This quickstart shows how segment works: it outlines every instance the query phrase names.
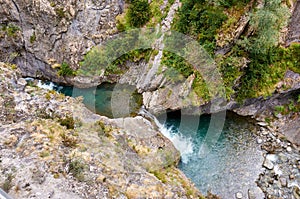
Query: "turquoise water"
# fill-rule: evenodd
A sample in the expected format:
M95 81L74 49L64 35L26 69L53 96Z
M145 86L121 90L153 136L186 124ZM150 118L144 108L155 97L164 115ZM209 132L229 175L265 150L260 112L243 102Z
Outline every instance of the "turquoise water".
M200 117L184 115L179 111L170 113L161 116L157 119L151 115L159 127L161 132L172 141L174 145L181 153L181 160L179 167L195 184L198 189L203 193L209 191L226 199L236 199L235 194L239 192L243 194L243 198L248 198L248 193L249 189L258 198L264 198L263 194L257 186L255 182L262 171L263 156L259 146L256 142L256 127L252 125L249 118L243 118L228 112L224 126L210 115L204 115ZM47 83L39 86L57 90L68 96L78 97L83 96L83 102L88 108L97 113L111 117L123 117L136 114L142 103L142 96L136 93L135 88L127 85L101 84L101 86L85 89L81 89L70 87L63 87ZM210 134L214 134L218 137L210 136L216 139L208 150L204 147ZM218 128L222 129L221 134L215 133Z
M182 153L182 160L179 167L195 184L203 194L209 191L226 199L234 199L237 192L243 193L243 198L247 198L249 190L255 194L257 198L264 198L261 191L257 186L255 182L262 170L263 157L260 148L256 142L256 138L255 134L256 128L249 123L249 119L241 118L232 113L227 113L226 121L223 129L215 144L204 155L200 155L202 150L201 146L205 145L207 134L209 127L213 122L210 115L205 115L200 117L190 116L182 116L178 113L169 113L166 118L158 118L160 122L164 124L161 130L165 135L171 139L175 146Z
M82 95L83 99L83 103L92 111L105 116L112 118L116 118L130 116L135 115L141 106L142 100L142 96L136 92L134 87L126 85L104 83L99 86L91 88L82 89L69 86L61 87L57 90L62 93L63 93L67 96L77 97Z

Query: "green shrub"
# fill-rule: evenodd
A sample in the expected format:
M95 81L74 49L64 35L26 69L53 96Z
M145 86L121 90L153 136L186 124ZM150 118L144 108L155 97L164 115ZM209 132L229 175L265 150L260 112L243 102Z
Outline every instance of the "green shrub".
M36 41L36 37L35 32L30 36L30 43L34 43Z
M148 0L131 0L130 3L128 10L128 18L129 22L132 27L140 27L146 24L146 22L148 22L151 16L150 10L150 6L148 2Z
M59 20L63 19L64 17L65 19L65 12L63 8L55 8L55 11L57 15Z
M275 109L275 113L278 114L279 113L283 114L285 111L285 107L283 106L275 106L274 109Z
M215 0L215 2L223 7L228 8L232 7L236 5L243 6L250 2L250 0Z
M63 126L66 126L68 130L69 129L74 129L75 125L75 121L74 121L73 117L71 117L67 116L67 117L59 119L59 123Z
M71 134L67 132L64 132L60 134L61 139L62 137L62 142L64 146L69 147L73 147L77 146L78 140L76 136L72 135Z
M9 173L5 179L4 183L1 185L1 187L5 192L9 192L13 185L12 186L12 181L14 177L13 174Z
M175 69L178 73L174 72L175 71L170 70L164 75L166 75L170 77L175 76L179 73L180 74L184 76L186 78L190 76L194 71L193 66L188 63L185 59L173 53L164 51L163 54L163 56L161 64L167 66L167 67ZM169 72L171 73L168 73Z
M221 26L223 22L228 18L223 12L224 7L214 5L214 6L210 5L208 1L202 0L198 1L194 0L184 0L182 6L178 12L177 20L175 20L174 28L178 31L192 36L199 41L208 52L212 54L215 49L215 38L218 30Z
M139 49L133 50L129 52L126 52L127 47L125 42L121 43L117 41L112 41L112 45L108 45L104 48L100 47L94 47L87 53L82 62L80 62L81 67L77 74L90 75L101 75L104 70L106 75L115 74L121 74L127 70L126 66L126 61L130 61L135 62L139 61L142 59L149 61L151 55L154 51L151 49ZM132 45L136 41L128 41L128 43L133 42ZM122 50L124 50L124 54L122 54ZM121 54L121 56L118 55Z
M237 99L241 101L246 98L250 98L257 97L262 95L266 96L271 94L275 88L275 84L282 79L285 73L286 69L290 67L289 65L295 66L293 64L289 64L293 56L291 56L289 50L285 50L279 47L278 44L281 28L287 24L289 13L286 7L282 6L281 1L273 0L266 1L265 7L259 9L251 15L250 26L254 33L250 38L245 38L244 40L239 42L240 47L245 51L250 62L244 72L244 74L241 79L241 84L238 92Z
M58 73L59 76L70 76L75 75L75 71L65 62L64 61L61 65L59 70Z
M83 163L83 161L75 159L75 160L70 161L69 164L69 173L71 173L76 179L80 181L84 181L84 172L87 167L87 165Z
M15 37L17 32L21 30L20 27L19 27L16 25L11 23L7 25L2 25L2 31L5 31L8 36L11 37Z
M223 81L225 88L226 96L229 100L234 93L233 86L235 85L236 81L242 74L241 70L243 62L241 59L243 59L242 58L232 55L233 56L223 57L218 57L217 61L218 65L219 68L222 75Z

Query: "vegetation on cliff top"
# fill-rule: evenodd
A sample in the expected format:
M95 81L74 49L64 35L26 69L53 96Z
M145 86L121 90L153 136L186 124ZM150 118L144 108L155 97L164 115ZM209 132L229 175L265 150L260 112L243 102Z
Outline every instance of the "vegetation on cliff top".
M257 1L244 0L240 1L234 0L216 0L212 1L202 0L198 1L192 0L182 0L182 6L178 11L173 22L172 29L190 36L199 42L214 59L222 75L226 93L227 99L234 99L241 101L247 98L262 96L267 96L273 93L277 84L283 77L287 70L300 71L299 62L299 53L300 49L299 44L293 44L286 49L280 41L282 35L281 30L286 27L289 19L289 13L287 5L280 0L265 0L260 7ZM153 1L149 3L146 1L135 1L129 1L129 5L125 12L117 18L118 26L120 31L143 26L153 26L160 22L167 12L168 8L173 2L169 0L165 10L156 9L164 3L160 1ZM162 65L169 68L163 72L167 78L175 82L181 79L180 73L185 79L194 73L195 77L193 88L199 97L208 101L211 96L200 73L182 58L169 52L163 52ZM143 58L147 61L155 54L153 50L138 49L125 54L113 60L107 60L101 55L99 60L100 52L94 48L86 55L84 61L80 64L84 67L89 66L93 74L95 72L94 68L99 67L100 62L111 63L105 69L105 75L116 74L122 74L126 69L124 67L127 60L136 61ZM245 25L244 30L238 38L233 40L226 40L227 36L239 26L239 20L243 17L248 17L250 22ZM231 47L225 55L215 53L227 45ZM100 74L102 70L96 69Z
M265 0L262 7L253 9L248 13L247 9L242 9L248 4L256 5L247 0L243 1L204 1L184 0L182 6L177 14L177 18L174 22L173 27L176 30L191 36L199 42L215 60L222 74L228 100L232 98L242 101L247 98L270 95L275 89L275 85L281 80L288 69L299 72L299 44L294 44L287 48L282 47L280 41L282 27L286 27L289 17L289 12L287 6L280 0ZM227 26L224 24L235 23L239 22L229 13L234 13L231 9L240 10L245 13L239 15L250 15L250 20L244 31L237 41L231 44L232 46L231 50L225 55L215 55L216 51L221 48L217 46L216 38L220 35L225 36ZM186 70L187 66L183 66L181 61L176 61L171 64L176 68L180 68L185 71L182 74L186 75L187 73L192 74L191 70ZM205 89L201 88L199 93L205 93Z

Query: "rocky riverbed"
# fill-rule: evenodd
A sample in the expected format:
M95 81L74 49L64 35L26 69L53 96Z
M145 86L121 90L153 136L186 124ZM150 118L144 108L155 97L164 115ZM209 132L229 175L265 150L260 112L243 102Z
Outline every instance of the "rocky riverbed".
M267 128L261 127L261 129L258 133L257 142L261 144L261 148L265 150L263 166L265 169L263 173L261 173L257 182L258 186L262 189L266 196L266 198L287 198L296 199L300 198L299 185L300 187L300 157L299 148L286 140L282 137L275 131L271 130Z

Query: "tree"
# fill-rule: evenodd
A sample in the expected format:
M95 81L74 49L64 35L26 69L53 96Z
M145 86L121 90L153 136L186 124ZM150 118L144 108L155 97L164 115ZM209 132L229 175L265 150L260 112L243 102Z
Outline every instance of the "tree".
M132 0L128 11L128 17L130 24L132 27L136 27L138 28L144 25L145 25L146 22L148 22L151 16L150 6L147 0Z

